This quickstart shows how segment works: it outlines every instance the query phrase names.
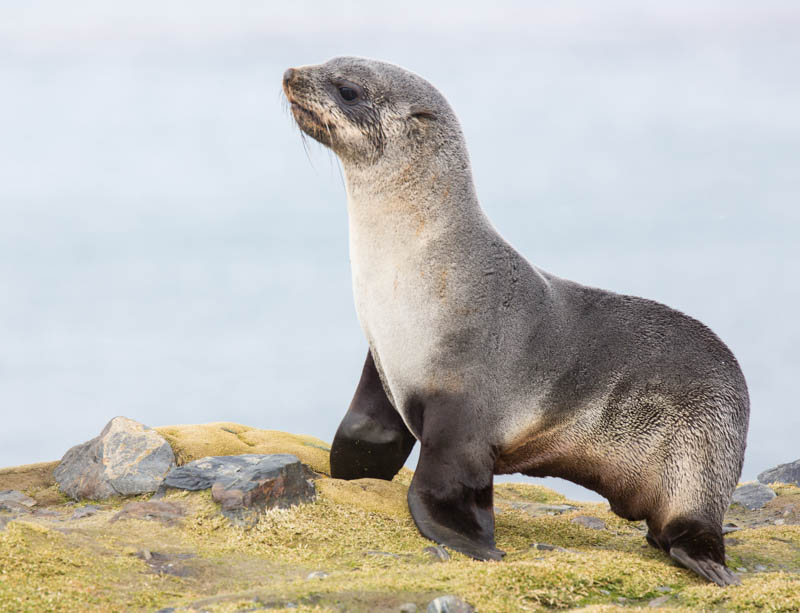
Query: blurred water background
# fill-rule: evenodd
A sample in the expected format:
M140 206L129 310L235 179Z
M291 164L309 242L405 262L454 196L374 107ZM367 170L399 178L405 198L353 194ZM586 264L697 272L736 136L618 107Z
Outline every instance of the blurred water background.
M800 458L798 397L800 272L800 5L793 1L557 2L300 2L101 0L71 3L3 0L0 17L0 467L59 458L71 446L95 435L110 418L122 414L151 425L224 421L309 434L330 441L355 387L367 348L352 305L343 186L336 160L316 145L308 158L280 97L283 69L347 54L387 59L422 74L441 89L461 117L483 206L500 231L531 261L553 273L588 284L656 299L691 314L713 328L737 355L749 382L753 410L743 480L772 465ZM579 487L548 479L548 484L579 498L593 498Z

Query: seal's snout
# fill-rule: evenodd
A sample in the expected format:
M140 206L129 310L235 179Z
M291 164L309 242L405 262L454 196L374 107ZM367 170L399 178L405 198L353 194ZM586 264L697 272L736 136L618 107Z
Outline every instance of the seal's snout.
M283 77L282 81L285 92L288 86L289 86L297 71L293 68L289 68L283 73Z

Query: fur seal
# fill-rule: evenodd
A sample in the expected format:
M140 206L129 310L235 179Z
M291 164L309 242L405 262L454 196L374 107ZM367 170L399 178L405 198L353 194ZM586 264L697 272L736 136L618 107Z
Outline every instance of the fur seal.
M357 390L332 444L331 475L341 478L393 478L418 440L421 444L419 462L408 493L409 509L422 535L481 560L502 558L494 539L493 474L515 473L565 478L601 493L622 518L648 521L647 542L666 551L677 562L720 586L739 582L725 565L722 519L741 472L749 414L749 399L744 377L731 351L704 324L657 302L593 288L554 276L528 263L496 231L481 210L473 184L469 159L459 122L444 97L429 82L397 65L345 56L320 64L287 69L282 84L299 128L338 154L345 174L355 307L370 348Z

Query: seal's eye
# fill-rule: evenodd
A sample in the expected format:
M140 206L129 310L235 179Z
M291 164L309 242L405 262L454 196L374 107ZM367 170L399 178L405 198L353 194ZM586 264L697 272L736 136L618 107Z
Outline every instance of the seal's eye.
M346 86L341 86L338 91L343 99L348 102L352 102L358 98L358 92L353 88Z

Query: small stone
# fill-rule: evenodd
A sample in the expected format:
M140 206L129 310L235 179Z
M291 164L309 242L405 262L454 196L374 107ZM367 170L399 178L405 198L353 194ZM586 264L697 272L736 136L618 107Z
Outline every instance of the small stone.
M648 607L655 608L659 607L664 604L670 599L671 595L665 595L656 598L648 602Z
M732 499L732 503L740 504L750 510L757 510L763 508L768 502L777 496L772 489L765 485L758 483L748 483L737 488L734 492Z
M32 507L37 504L36 500L16 490L2 490L0 493L0 511L5 511L13 513L30 513Z
M672 588L668 586L657 586L655 589L660 592L667 593L672 591Z
M46 508L42 508L38 509L34 509L33 512L34 516L39 517L61 517L62 515L61 513L55 510Z
M307 575L306 579L309 580L323 579L329 576L329 573L328 573L324 571L313 571Z
M617 602L623 603L627 601L627 598L621 596L616 598Z
M723 524L722 531L723 535L726 534L734 532L740 530L741 528L735 524L731 522L730 522Z
M399 609L400 613L416 613L417 611L417 605L413 603L405 603L401 605Z
M116 417L107 424L98 437L71 448L54 471L54 476L62 492L76 500L89 499L103 499L118 495L131 495L155 492L167 474L175 464L174 454L168 442L154 430L140 423L125 417Z
M426 613L474 613L474 608L459 597L452 595L446 595L434 599L428 603Z
M0 515L0 531L5 530L8 524L19 516L13 515Z
M557 515L576 510L578 507L565 504L549 504L513 501L508 503L512 508L520 510L533 517L537 517Z
M773 521L774 525L776 525L780 526L785 524L785 519L780 518Z
M759 474L757 478L760 483L765 484L776 482L791 484L800 486L800 459L786 464L781 464L770 469L766 470Z
M747 568L743 567L738 567L737 566L736 571L741 573L745 573L747 572Z
M766 566L762 565L758 564L760 565L755 565L754 570L757 572L763 572L768 570Z
M93 505L87 505L75 509L75 510L70 518L72 520L76 520L85 518L96 514L100 509L100 507Z
M391 552L379 551L372 550L365 552L365 555L379 557L388 557L396 559L400 559L402 557L398 554L392 553Z
M450 554L441 546L437 545L435 546L429 546L424 548L423 551L426 555L434 561L438 562L442 562L449 561L451 558Z
M145 562L150 570L156 574L180 577L189 577L196 574L195 569L185 564L185 561L196 556L189 553L180 554L170 553L170 554L151 551L144 549L136 555Z
M111 523L121 520L135 519L148 520L155 520L168 525L175 525L185 514L185 510L178 503L157 501L155 502L147 501L145 502L131 502L125 505L122 510L112 517Z
M576 524L592 529L597 530L602 530L606 528L605 522L599 518L587 516L576 516L570 522Z
M532 543L531 547L543 551L551 551L564 552L568 552L568 550L562 547L546 543Z
M610 595L611 593L610 591L603 589L598 590L605 595Z

